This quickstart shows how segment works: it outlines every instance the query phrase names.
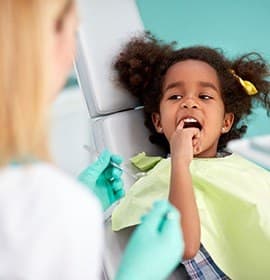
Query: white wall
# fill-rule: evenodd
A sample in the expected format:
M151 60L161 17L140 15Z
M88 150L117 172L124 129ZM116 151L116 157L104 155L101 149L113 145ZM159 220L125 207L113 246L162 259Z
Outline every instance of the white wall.
M58 96L53 105L51 114L52 118L51 121L50 144L51 153L56 164L68 173L74 176L77 176L81 170L85 168L90 162L90 155L83 147L84 144L91 145L92 141L92 137L90 124L90 120L84 98L79 88L77 87L72 87L67 89L66 89Z

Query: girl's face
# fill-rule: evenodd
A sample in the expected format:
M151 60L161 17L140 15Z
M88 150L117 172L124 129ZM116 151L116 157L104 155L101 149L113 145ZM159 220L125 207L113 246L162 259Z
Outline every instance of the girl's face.
M204 62L196 60L185 60L172 65L168 70L165 77L162 90L163 94L160 105L160 112L152 114L153 122L156 128L157 132L164 133L169 142L180 121L184 120L184 127L197 127L200 131L200 135L201 151L194 155L198 157L212 157L216 156L218 142L221 134L228 132L232 126L234 117L232 113L225 113L224 105L222 100L219 80L216 71L208 64Z

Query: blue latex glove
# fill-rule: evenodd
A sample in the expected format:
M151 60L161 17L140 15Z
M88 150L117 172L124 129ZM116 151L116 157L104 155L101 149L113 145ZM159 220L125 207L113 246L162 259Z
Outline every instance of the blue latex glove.
M104 211L116 201L123 197L125 193L123 187L123 183L121 178L122 172L120 169L112 165L112 163L119 165L122 161L121 157L113 155L107 150L102 152L102 153L94 163L87 168L78 176L78 180L84 184L92 190L96 195L99 199L102 205Z
M124 253L118 272L116 276L116 280L155 280L166 279L180 262L183 254L184 244L180 227L179 212L167 201L160 201L155 203L152 210L147 215L143 217L142 222L133 233Z

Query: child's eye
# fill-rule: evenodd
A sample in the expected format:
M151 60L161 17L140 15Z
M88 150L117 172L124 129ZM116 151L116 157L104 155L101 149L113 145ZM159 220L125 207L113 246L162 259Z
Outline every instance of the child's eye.
M175 95L172 95L167 99L172 100L179 100L183 97L182 96L178 94L173 94Z
M200 94L199 97L200 99L207 100L214 98L213 97L207 94Z

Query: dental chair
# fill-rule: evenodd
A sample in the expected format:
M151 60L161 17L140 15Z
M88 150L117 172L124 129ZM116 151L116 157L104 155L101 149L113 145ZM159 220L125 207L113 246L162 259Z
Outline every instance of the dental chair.
M114 1L100 0L79 0L78 4L81 20L81 24L78 35L78 51L75 65L80 85L86 101L90 117L89 125L92 127L93 135L92 144L89 150L93 150L92 159L94 159L96 152L100 153L103 149L107 148L113 153L121 155L124 160L123 166L132 171L132 167L129 163L129 158L140 152L144 151L151 155L161 155L160 149L148 140L148 132L144 125L142 108L139 106L138 101L122 89L118 88L113 80L112 62L114 57L118 54L122 45L132 36L136 35L144 30L135 0L118 0ZM104 279L113 279L122 255L124 248L133 229L131 228L117 232L111 231L111 224L110 217L113 207L105 213L105 243L104 266ZM184 267L180 266L169 279L185 279ZM126 190L133 184L134 178L126 174L123 174L124 186Z

